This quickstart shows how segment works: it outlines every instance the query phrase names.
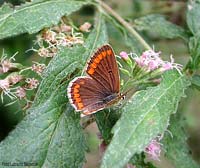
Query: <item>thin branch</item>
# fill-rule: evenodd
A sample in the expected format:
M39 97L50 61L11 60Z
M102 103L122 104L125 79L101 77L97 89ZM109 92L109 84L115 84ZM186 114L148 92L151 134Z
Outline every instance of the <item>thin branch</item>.
M128 30L139 42L143 45L145 49L149 50L153 50L152 49L140 35L133 29L131 25L128 24L130 23L128 23L119 15L111 8L105 3L103 1L99 0L96 1L101 5L101 7L104 9L110 14Z

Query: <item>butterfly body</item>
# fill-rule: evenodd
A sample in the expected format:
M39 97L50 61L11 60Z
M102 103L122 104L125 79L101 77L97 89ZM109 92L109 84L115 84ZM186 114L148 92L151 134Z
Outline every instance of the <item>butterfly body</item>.
M118 68L116 60L115 55L112 49L109 45L104 45L98 49L93 55L87 65L86 72L88 76L84 76L78 77L74 79L69 83L68 90L68 97L72 106L74 107L76 111L82 111L83 115L88 115L96 112L112 105L121 99L122 97L120 93L120 82Z
M116 93L112 93L114 94L111 94L106 97L102 99L103 102L107 104L107 103L112 102L112 100L116 99L118 96L118 94Z

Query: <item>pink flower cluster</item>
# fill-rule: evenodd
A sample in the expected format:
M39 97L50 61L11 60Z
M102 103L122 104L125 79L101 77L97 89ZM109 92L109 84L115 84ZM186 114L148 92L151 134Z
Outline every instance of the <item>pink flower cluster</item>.
M44 64L40 64L36 62L32 65L31 70L35 72L39 75L41 75L44 70L46 67L46 65Z
M14 101L13 103L17 101L17 99L21 100L24 99L28 103L30 102L27 98L26 94L28 90L32 90L37 88L39 84L39 82L37 79L33 78L27 78L26 76L22 75L22 72L26 70L30 70L30 69L40 75L41 75L42 71L46 68L45 64L40 64L36 62L31 66L33 67L25 67L22 65L18 63L15 63L15 58L14 58L16 54L9 58L4 54L4 51L0 59L0 74L4 74L4 79L0 79L0 96L2 103L3 101L4 95L8 96L11 100L15 100Z
M181 74L182 65L180 64L175 63L173 58L171 54L170 58L170 62L162 60L160 56L161 52L156 52L153 50L148 50L144 52L143 52L141 56L133 56L133 53L129 54L123 51L120 54L121 58L125 60L126 60L130 57L127 56L130 55L137 64L138 66L143 68L147 70L148 71L152 71L158 69L160 69L162 71L166 71L174 68Z
M21 99L26 97L26 91L28 90L32 90L38 87L39 83L39 81L37 79L33 78L28 78L25 80L26 84L27 85L23 86L12 87L16 84L23 80L23 77L20 75L11 75L4 79L0 80L0 84L1 98L3 102L3 94L7 95L8 96L12 99L16 98L17 96L20 100ZM14 93L13 90L16 90Z
M86 22L78 28L75 28L70 25L65 24L62 20L62 23L56 26L54 26L49 29L47 29L43 30L41 34L37 36L37 41L36 41L39 47L39 49L38 50L34 49L29 49L38 52L38 54L39 56L47 58L48 57L54 57L58 51L58 48L61 46L67 47L71 47L78 44L83 44L84 42L83 33L85 33L89 32L92 25L88 22Z
M16 53L11 57L8 59L6 55L4 55L4 50L0 59L0 74L6 73L7 72L13 68L16 68L14 63L11 62L16 60L14 59L16 58L14 58L17 53Z
M139 57L135 57L134 59L139 66L141 67L145 67L150 71L154 70L158 68L163 65L164 62L162 60L159 56L160 54L160 52L157 53L152 50L148 50L148 51L143 52L141 56Z
M180 71L182 67L182 65L174 63L174 60L172 56L171 57L170 56L171 60L170 62L166 61L163 61L160 57L161 52L156 52L152 50L148 50L148 51L143 52L141 56L139 57L135 57L134 59L136 62L140 67L144 67L148 69L146 70L152 71L159 68L162 70L160 71L165 71L176 68L180 73Z

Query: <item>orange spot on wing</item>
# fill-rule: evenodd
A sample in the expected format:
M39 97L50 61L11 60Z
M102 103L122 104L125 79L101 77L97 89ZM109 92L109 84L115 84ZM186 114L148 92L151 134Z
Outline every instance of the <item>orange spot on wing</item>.
M99 53L98 57L101 61L103 58L104 57L100 54Z
M106 57L106 52L104 51L100 53L104 56L102 57Z
M76 98L75 101L76 103L80 103L82 101L81 98Z
M76 89L80 88L80 85L78 84L77 83L74 87L74 89Z
M74 98L76 98L80 97L80 94L76 93L75 95L74 93Z
M94 60L94 62L98 64L100 61L100 60L97 56Z
M112 53L113 52L109 49L110 50L107 50L108 55L111 55Z
M79 90L75 88L74 87L73 93L75 94L79 92Z
M77 106L78 104L78 109L82 109L84 107L83 103L78 103Z
M90 66L95 69L97 66L97 64L96 63L92 63Z
M93 68L91 68L88 70L88 74L92 75L95 71Z

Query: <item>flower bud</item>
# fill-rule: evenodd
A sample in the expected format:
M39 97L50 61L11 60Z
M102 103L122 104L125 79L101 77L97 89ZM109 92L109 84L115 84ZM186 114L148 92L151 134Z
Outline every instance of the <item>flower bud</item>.
M154 139L154 141L153 139L145 149L145 151L150 159L157 160L159 160L160 155L161 151L161 146L159 142L156 142L158 141Z
M90 30L88 29L90 29L92 25L88 22L85 22L84 24L79 27L79 29L83 32L90 32Z
M16 96L20 99L22 99L26 97L26 90L22 87L18 87L20 88L17 88L16 92Z
M124 61L128 63L128 65L132 66L132 62L128 55L125 51L121 51L123 52L120 52L120 56Z

